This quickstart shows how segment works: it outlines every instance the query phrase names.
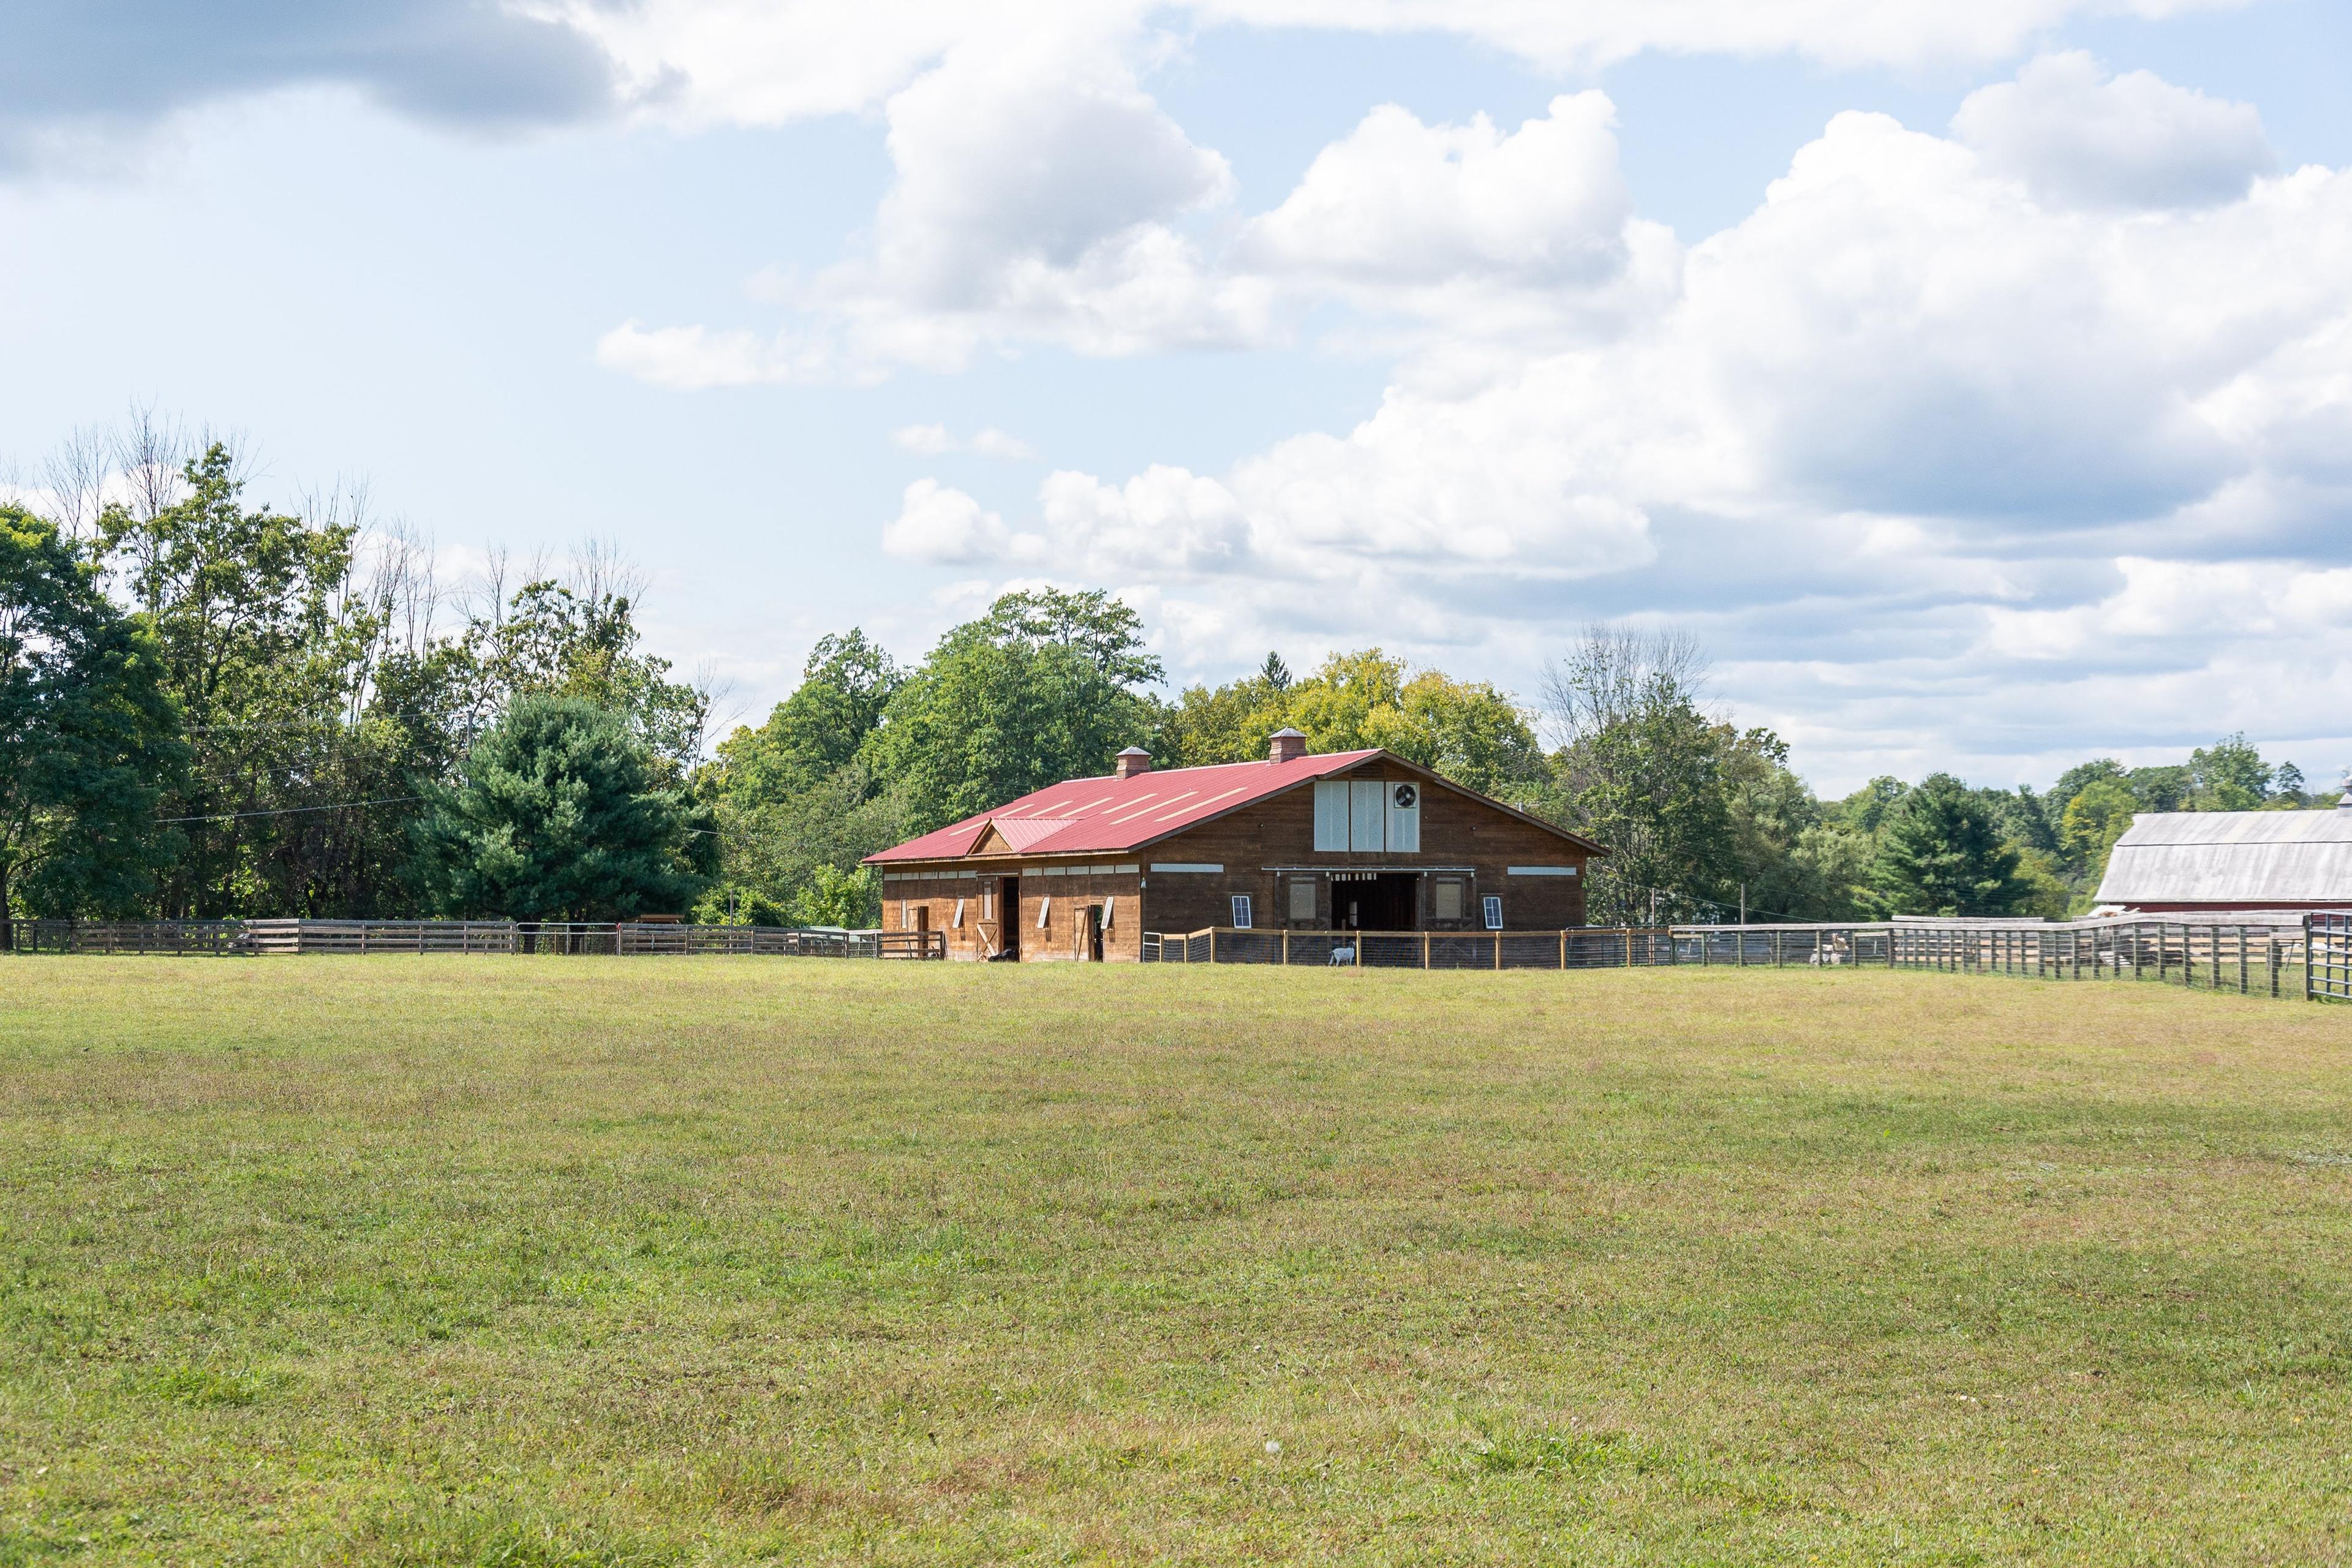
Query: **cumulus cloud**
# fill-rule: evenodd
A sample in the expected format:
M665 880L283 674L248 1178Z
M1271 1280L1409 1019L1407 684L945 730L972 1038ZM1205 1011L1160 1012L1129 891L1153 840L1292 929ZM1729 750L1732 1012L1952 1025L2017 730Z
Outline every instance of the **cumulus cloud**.
M768 338L744 330L714 331L699 326L647 328L633 320L607 331L595 345L597 363L658 385L682 391L830 378L836 369L837 358L825 342L796 339L789 330Z
M1015 535L999 514L987 510L971 495L927 479L907 487L899 515L883 528L883 547L891 554L937 563L987 562L994 564L1035 558L1034 537Z
M953 372L984 346L1038 340L1103 356L1181 346L1241 346L1265 342L1272 328L1272 291L1258 280L1210 268L1185 225L1229 200L1234 180L1223 156L1195 144L1139 86L1118 37L1097 26L1026 33L1003 28L961 41L885 105L895 177L877 208L869 245L806 283L770 283L764 290L798 312L799 321L772 342L737 330L625 328L608 337L601 362L676 385L879 375L901 365Z
M1604 331L1481 352L1476 374L1456 374L1453 344L1430 344L1402 364L1378 410L1345 434L1301 434L1213 476L1156 466L1126 479L1057 472L1001 544L1003 564L1150 591L1177 658L1227 663L1235 646L1367 633L1434 658L1475 645L1480 667L1532 669L1563 624L1633 606L1705 628L1757 716L1780 721L1838 776L1908 758L1951 763L1956 725L1985 765L2031 770L2090 733L2176 731L2182 710L2113 703L2127 676L2230 726L2313 721L2275 692L2343 679L2311 665L2306 650L2342 637L2352 588L2340 521L2352 509L2352 174L2316 169L2252 180L2235 197L2167 207L2053 201L1975 142L1858 113L1837 117L1742 222L1672 258L1671 286ZM1279 260L1355 285L1527 265L1507 225L1375 265L1370 243L1402 210L1444 210L1516 137L1476 125L1436 132L1391 115L1326 153L1301 183ZM1555 200L1556 158L1517 164L1533 211L1585 211ZM982 565L984 552L925 552L910 530L902 554ZM1601 113L1570 104L1542 122L1606 126Z
M403 114L470 127L552 124L601 115L619 106L687 125L768 125L874 109L961 49L1017 40L1135 34L1150 21L1451 35L1508 52L1545 69L1588 69L1646 51L1800 57L1842 67L1997 60L2065 21L2110 14L2156 17L2239 2L2212 0L1805 0L1801 5L1707 0L1640 5L1498 0L1206 0L1160 7L1139 0L897 0L883 8L811 0L339 0L304 5L268 0L196 7L163 0L16 0L0 67L0 160L20 164L203 102L312 84L352 86Z
M1346 138L1322 150L1282 205L1253 221L1237 248L1244 266L1372 285L1433 284L1465 276L1504 275L1542 283L1588 281L1622 265L1622 230L1633 210L1617 160L1613 104L1599 90L1555 99L1546 116L1507 136L1482 113L1466 125L1428 125L1392 103L1377 109Z
M1138 28L1160 14L1181 23L1451 36L1495 47L1545 69L1586 70L1647 52L1799 57L1839 67L1994 61L2013 55L2035 37L2077 18L2119 16L2156 18L2239 4L2240 0L1810 0L1798 4L1759 4L1754 0L1687 0L1649 5L1563 4L1557 0L1197 0L1165 7L1137 0L1004 0L981 6L947 0L899 0L886 9L857 9L819 0L541 0L534 12L563 19L618 60L629 80L662 111L695 122L778 124L814 115L858 111L883 101L957 48L975 39Z
M953 437L943 424L906 426L893 432L893 442L906 451L925 455L963 453L1014 460L1032 459L1038 454L1026 443L995 427L983 428L966 440Z
M967 47L889 101L889 147L898 175L878 210L872 247L803 286L772 289L808 323L770 342L735 330L624 328L608 336L601 362L673 386L883 374L900 365L957 370L981 349L1039 340L1102 357L1185 348L1263 346L1284 338L1298 312L1336 295L1371 313L1474 341L1611 332L1672 286L1681 250L1664 226L1634 219L1618 163L1612 103L1597 90L1557 99L1545 115L1507 134L1482 115L1465 125L1427 124L1394 105L1375 110L1349 136L1324 150L1282 205L1246 222L1232 244L1210 255L1184 226L1188 216L1225 207L1233 184L1223 158L1192 143L1114 54L1067 55L1065 39L1028 40L1008 47Z
M2044 203L2093 208L2165 208L2219 205L2242 197L2257 176L2273 171L2275 161L2253 106L2217 100L2138 70L2110 79L2087 53L2071 52L2040 58L2014 80L1980 89L1967 98L1952 123L1958 138L1977 150L1988 171L2022 181Z
M11 0L5 48L0 48L0 170L105 133L139 130L170 114L207 101L326 83L354 88L398 112L469 129L495 129L569 122L606 114L622 102L614 63L597 42L562 20L479 0L368 0L363 4L257 4L194 6L170 0Z

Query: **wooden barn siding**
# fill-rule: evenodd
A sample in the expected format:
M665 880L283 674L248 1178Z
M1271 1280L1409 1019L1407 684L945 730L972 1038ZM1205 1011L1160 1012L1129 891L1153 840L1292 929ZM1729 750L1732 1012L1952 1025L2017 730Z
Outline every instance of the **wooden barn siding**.
M1422 881L1422 928L1483 930L1482 897L1500 895L1507 930L1549 930L1585 923L1585 851L1517 818L1395 768L1374 763L1341 777L1423 784L1419 853L1318 852L1314 849L1313 787L1307 785L1160 842L1139 853L1147 869L1151 862L1222 864L1223 874L1166 873L1148 877L1143 910L1151 930L1174 932L1231 924L1230 897L1245 892L1253 898L1255 923L1261 928L1288 925L1286 894L1266 866L1307 867L1322 870L1395 867L1464 866L1475 871L1462 921L1442 928L1431 918L1429 880ZM1576 878L1510 878L1505 874L1510 865L1576 865ZM1328 927L1331 913L1328 883L1319 894L1317 926Z
M1105 938L1104 962L1139 962L1144 912L1139 908L1140 876L1116 872L1038 876L1017 859L972 868L978 875L965 875L963 868L933 874L894 872L883 887L882 924L885 931L902 931L908 908L928 909L930 929L947 933L949 958L969 961L985 959L988 950L981 940L982 894L993 894L1003 876L1020 876L1019 933L1023 962L1062 962L1078 958L1075 948L1081 910L1109 896L1116 900L1113 922ZM965 923L960 930L951 924L958 898L965 900ZM1037 924L1041 906L1050 898L1045 928Z

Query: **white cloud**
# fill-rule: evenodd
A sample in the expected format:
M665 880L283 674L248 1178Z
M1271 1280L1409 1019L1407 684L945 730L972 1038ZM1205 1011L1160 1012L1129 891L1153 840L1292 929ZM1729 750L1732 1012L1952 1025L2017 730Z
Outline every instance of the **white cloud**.
M1501 49L1545 69L1584 70L1649 51L1754 57L1791 55L1842 68L2001 60L2068 21L2116 15L2152 18L2234 6L2244 0L1657 0L1641 5L1575 0L1200 0L1160 8L1138 0L1003 0L982 6L946 0L902 0L864 10L823 0L536 0L520 8L568 22L611 54L646 111L698 123L774 124L874 108L963 46L1016 38L1132 34L1156 15L1176 23L1450 35Z
M1756 56L1791 54L1837 67L1876 65L1916 66L1934 61L1993 61L2011 56L2032 38L2069 20L2099 16L2165 16L2236 5L2241 0L1652 0L1646 4L1565 3L1561 0L1200 0L1193 9L1202 16L1263 26L1317 26L1398 33L1448 32L1486 42L1544 67L1583 69L1649 52Z
M1016 536L997 513L987 511L969 494L926 479L907 487L899 516L883 528L883 549L896 556L938 563L985 562L995 563L1028 558L1034 553L1026 536Z
M1038 455L1032 447L1003 431L993 427L983 428L967 440L954 438L943 424L906 426L893 432L893 442L905 450L922 455L966 453L1011 460L1031 460Z
M943 424L907 426L895 431L892 437L895 444L907 451L927 455L946 454L959 449Z
M1728 656L1751 715L1785 725L1832 780L1902 756L2030 772L2086 735L2164 738L2186 722L2308 736L2314 708L2234 683L2260 675L2352 701L2346 664L2315 668L2306 649L2342 636L2352 588L2340 521L2352 507L2352 174L2319 169L2252 181L2238 198L2150 212L2048 201L1976 146L1859 113L1837 117L1745 221L1672 258L1665 286L1621 311L1613 330L1464 346L1452 329L1403 363L1377 411L1343 435L1300 434L1215 476L1156 466L1123 481L1058 472L1039 491L1034 523L1008 525L1003 564L1149 590L1175 658L1230 668L1237 647L1381 641L1470 668L1529 670L1575 620L1633 609L1696 625ZM1297 221L1254 259L1345 279L1425 279L1482 261L1504 278L1534 251L1461 217L1470 168L1517 140L1480 126L1433 130L1395 114L1326 153L1285 210ZM1451 213L1457 233L1416 250L1409 212ZM1516 169L1540 214L1559 162L1535 158ZM2168 703L2116 695L2126 673ZM1563 286L1551 294L1570 312L1585 291ZM1396 258L1363 236L1398 235Z
M1352 283L1396 286L1435 284L1467 276L1510 278L1547 285L1590 283L1621 268L1631 201L1618 165L1613 104L1597 90L1555 99L1547 115L1506 136L1483 114L1465 125L1428 126L1395 104L1377 108L1347 138L1322 150L1284 204L1250 223L1237 247L1241 264L1255 269Z
M885 105L895 178L877 208L869 247L803 285L763 279L762 289L798 310L803 322L772 342L746 333L627 327L609 335L603 363L677 386L879 374L899 365L954 372L983 346L1038 340L1103 356L1173 347L1247 345L1265 341L1272 328L1272 289L1255 279L1215 273L1182 226L1229 200L1234 180L1223 156L1195 145L1137 83L1121 30L1097 26L996 29L963 37Z
M1035 458L1038 454L1030 445L1000 429L990 426L978 432L971 437L967 449L974 454L1011 460L1027 460Z
M805 344L794 345L787 332L768 339L746 331L712 331L698 325L646 329L633 320L611 330L599 340L594 353L598 364L656 384L682 391L827 378L834 373L831 355Z
M2035 59L2013 81L1985 87L1968 96L1952 122L1957 137L1978 151L1988 171L2021 180L2044 203L2095 208L2158 208L2212 205L2242 198L2256 177L2275 168L2275 161L2253 106L2220 100L2138 70L2109 80L2089 54L2073 51Z

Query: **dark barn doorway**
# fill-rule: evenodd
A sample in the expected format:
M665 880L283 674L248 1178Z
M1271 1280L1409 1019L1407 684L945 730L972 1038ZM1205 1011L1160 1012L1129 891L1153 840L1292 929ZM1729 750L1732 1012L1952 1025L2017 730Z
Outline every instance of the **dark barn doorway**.
M1085 910L1085 936L1087 961L1097 963L1104 962L1104 932L1102 907L1098 904L1088 904Z
M1019 878L1006 877L1000 879L997 901L999 919L999 959L1018 960L1020 952L1020 911Z
M1412 873L1386 873L1364 879L1335 880L1332 885L1334 925L1342 929L1388 931L1419 930L1419 875Z

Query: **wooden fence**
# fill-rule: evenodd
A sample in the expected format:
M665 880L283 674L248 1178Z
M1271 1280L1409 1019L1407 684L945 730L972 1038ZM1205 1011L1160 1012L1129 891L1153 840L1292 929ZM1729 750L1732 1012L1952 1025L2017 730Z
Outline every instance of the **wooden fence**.
M114 922L20 921L13 924L10 951L26 953L113 953L165 955L244 955L445 953L547 956L729 954L944 961L946 933L692 925L665 922L543 922L435 921L327 921L289 920Z
M61 953L194 955L249 954L257 951L246 937L244 922L230 921L89 921L19 920L13 921L6 951L23 953Z
M1564 970L1675 965L1840 968L1864 967L2031 976L2056 980L2135 980L2253 994L2352 1000L2352 916L2251 915L2227 922L2172 920L2045 921L1948 921L1652 928L1573 928L1558 931L1447 932L1290 931L1213 927L1187 933L1143 933L1144 962L1362 968Z

